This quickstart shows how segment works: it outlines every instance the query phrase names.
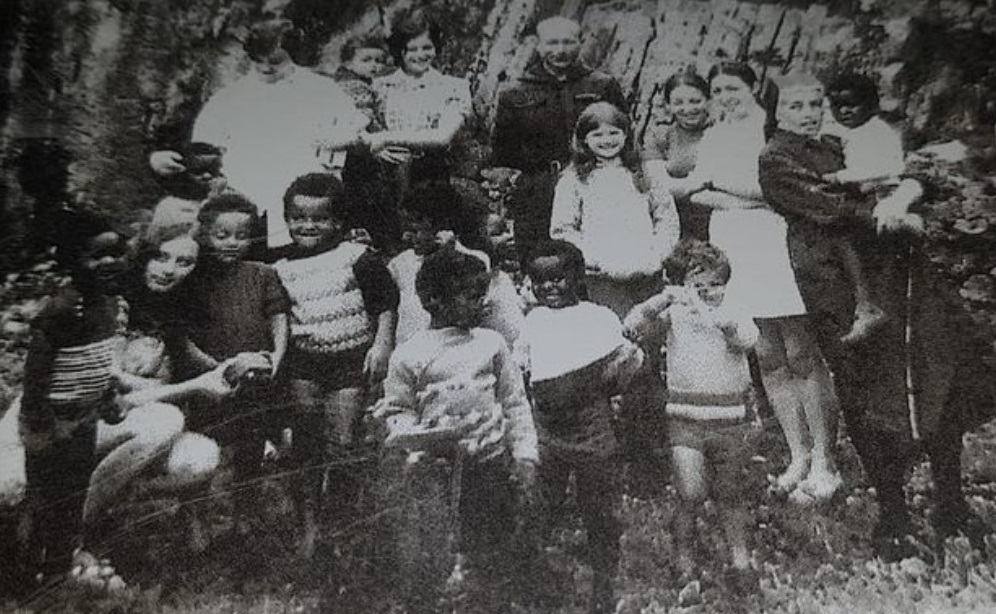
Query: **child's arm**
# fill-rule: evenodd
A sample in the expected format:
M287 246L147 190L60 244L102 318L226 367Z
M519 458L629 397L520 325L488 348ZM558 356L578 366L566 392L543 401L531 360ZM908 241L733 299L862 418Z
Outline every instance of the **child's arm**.
M610 359L606 369L605 376L609 388L615 393L624 391L628 386L630 382L643 365L645 355L642 349L633 343L627 341L618 347Z
M172 403L176 404L195 395L202 395L214 400L219 400L228 396L236 390L225 380L224 373L226 363L191 379L182 382L152 386L136 389L121 397L121 402L129 409L156 402Z
M760 334L758 328L751 318L730 316L730 314L722 313L717 315L716 324L723 333L728 347L731 351L745 352L755 346Z
M400 292L388 264L375 252L368 250L361 255L353 265L353 274L358 286L369 318L376 321L376 327L373 344L365 356L364 369L373 384L383 380L387 372L390 354L394 347L400 300Z
M48 337L42 329L33 327L31 338L23 373L23 392L21 409L22 435L26 449L39 449L45 447L54 435L55 423L55 415L47 400L56 350L49 341Z
M678 299L679 294L674 286L666 286L662 292L633 307L623 321L623 333L626 338L633 340L638 340L647 326L652 322L658 319L665 310Z
M561 176L556 185L552 207L550 230L550 238L566 240L581 249L582 243L582 201L577 176L572 168L568 168Z
M395 342L395 333L397 318L397 312L393 310L382 311L378 317L374 342L365 356L364 369L373 384L380 382L386 376L389 358Z
M183 351L190 364L194 366L197 371L202 372L210 371L215 368L220 364L217 360L201 349L191 340L188 338L183 341Z
M271 355L272 373L275 377L277 373L287 350L290 336L290 326L288 312L274 314L270 318L270 323L273 347L273 351Z
M693 193L690 198L691 202L700 205L719 210L733 210L752 209L764 207L765 203L758 198L750 197L740 197L728 192L710 189L707 189Z
M517 461L537 463L539 459L538 450L538 440L530 404L525 389L522 373L516 366L506 345L502 340L495 358L497 400L501 405L508 424L507 434L513 458Z

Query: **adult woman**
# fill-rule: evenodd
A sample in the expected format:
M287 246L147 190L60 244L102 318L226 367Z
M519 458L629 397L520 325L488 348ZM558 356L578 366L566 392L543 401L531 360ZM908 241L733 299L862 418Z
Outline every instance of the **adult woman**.
M763 201L758 178L758 157L765 145L766 114L753 96L757 78L748 65L733 62L715 65L707 75L717 122L707 130L699 146L697 166L689 181L693 193L690 200L713 209L710 231L711 241L726 252L733 268L726 301L757 319L761 334L756 348L763 382L790 448L790 461L786 471L775 480L778 488L790 493L794 501L827 500L842 484L831 453L835 444L836 404L830 377L806 318L805 310L789 260L786 239L786 222ZM811 452L806 446L806 427L813 442Z
M85 522L91 525L98 523L124 489L133 484L144 493L183 494L206 484L220 461L217 443L202 435L183 431L184 416L175 404L195 395L218 399L234 392L224 379L221 367L196 378L175 383L176 362L187 349L183 333L183 283L193 270L197 260L198 244L190 235L190 228L178 227L153 231L141 241L132 276L126 283L126 295L130 306L128 332L120 350L117 373L120 390L119 405L128 410L125 419L117 424L102 423L98 431L98 454L106 454L92 476L85 511ZM191 535L193 548L201 548L200 535Z
M401 207L405 207L405 199L415 184L430 189L436 199L456 203L460 198L450 183L451 167L450 148L471 110L469 83L463 79L444 75L434 68L433 64L444 42L440 29L420 9L398 16L387 43L399 70L374 80L374 86L380 95L382 113L386 127L385 131L361 134L361 138L380 159L396 168ZM458 224L461 228L452 228L468 246L479 247L482 233L480 215L473 215L457 203L462 214Z
M708 105L709 101L709 86L705 79L691 71L681 71L668 78L663 87L663 98L672 122L655 125L644 140L643 155L645 160L662 160L668 175L672 180L669 185L676 202L680 228L680 237L707 241L711 209L689 201L687 177L695 168L699 143L710 124Z

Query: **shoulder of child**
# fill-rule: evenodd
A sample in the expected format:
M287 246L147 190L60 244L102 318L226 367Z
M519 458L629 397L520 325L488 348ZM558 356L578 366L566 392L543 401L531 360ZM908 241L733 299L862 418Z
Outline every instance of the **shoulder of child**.
M69 318L75 318L80 314L82 307L82 296L80 292L72 287L62 288L46 299L44 305L31 321L31 327L44 332L60 326Z

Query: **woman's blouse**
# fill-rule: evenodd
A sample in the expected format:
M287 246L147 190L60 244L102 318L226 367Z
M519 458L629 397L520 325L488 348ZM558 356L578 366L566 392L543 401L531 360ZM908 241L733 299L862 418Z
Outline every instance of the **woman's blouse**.
M697 155L699 144L708 126L704 125L700 129L690 130L675 122L670 124L659 124L655 126L645 140L644 151L644 159L649 160L664 160L667 172L671 177L680 178L687 177L695 167L697 162Z
M417 78L399 70L373 81L381 101L381 114L388 130L424 130L437 129L445 119L462 120L471 114L471 100L469 84L466 80L442 74L433 68Z

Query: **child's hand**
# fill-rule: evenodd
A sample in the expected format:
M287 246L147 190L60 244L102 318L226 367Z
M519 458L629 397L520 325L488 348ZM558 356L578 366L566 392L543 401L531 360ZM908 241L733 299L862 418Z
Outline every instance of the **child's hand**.
M837 172L833 172L831 173L827 173L822 175L822 180L829 183L835 184L840 183L840 178Z
M227 397L234 393L236 388L229 383L224 374L230 362L227 361L218 367L199 376L194 381L198 390L204 394L213 401L218 401Z
M371 386L375 385L385 379L387 372L391 349L384 344L375 343L366 354L364 362L364 371Z

